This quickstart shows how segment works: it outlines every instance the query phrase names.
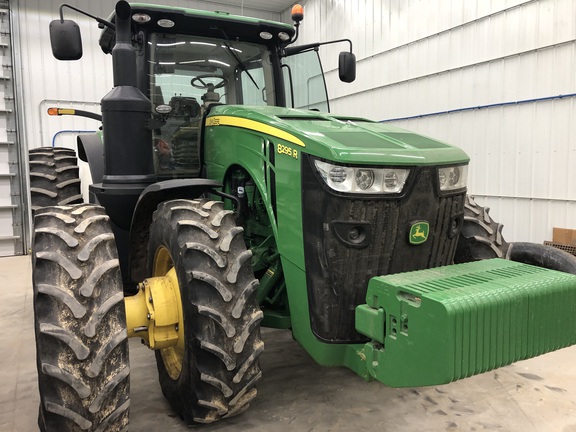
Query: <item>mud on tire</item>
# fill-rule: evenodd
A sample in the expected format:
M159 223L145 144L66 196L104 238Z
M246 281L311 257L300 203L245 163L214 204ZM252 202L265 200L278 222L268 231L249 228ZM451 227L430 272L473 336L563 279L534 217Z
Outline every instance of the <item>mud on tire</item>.
M243 412L256 395L256 382L262 377L258 359L264 347L260 334L260 322L263 316L256 299L257 281L254 277L251 264L251 252L246 249L242 228L237 226L232 211L224 210L222 202L177 200L163 203L157 208L150 231L148 269L153 275L155 259L169 251L171 263L175 269L180 289L184 320L185 342L181 360L181 369L177 374L165 359L166 350L156 351L160 385L165 396L173 407L187 423L208 423Z
M493 258L505 258L509 245L502 236L503 225L494 221L489 214L489 208L483 207L476 204L472 196L466 196L465 204L464 221L457 245L454 263L461 263Z
M46 207L36 211L32 252L35 326L38 376L40 396L39 426L41 431L122 431L128 423L129 393L129 364L125 313L119 264L113 235L106 214L101 207L90 205L64 207Z
M29 150L30 186L32 210L36 210L41 207L82 203L81 184L75 150L64 148L42 147Z

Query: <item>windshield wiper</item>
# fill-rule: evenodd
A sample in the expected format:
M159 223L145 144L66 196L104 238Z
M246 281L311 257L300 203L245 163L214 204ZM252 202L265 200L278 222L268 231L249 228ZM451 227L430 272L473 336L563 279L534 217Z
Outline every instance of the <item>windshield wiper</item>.
M220 29L226 40L224 41L223 42L226 47L231 55L232 55L237 62L242 71L246 72L246 73L258 90L260 90L260 89L256 82L244 64L234 50L230 45L230 40L227 35L225 31L222 29Z

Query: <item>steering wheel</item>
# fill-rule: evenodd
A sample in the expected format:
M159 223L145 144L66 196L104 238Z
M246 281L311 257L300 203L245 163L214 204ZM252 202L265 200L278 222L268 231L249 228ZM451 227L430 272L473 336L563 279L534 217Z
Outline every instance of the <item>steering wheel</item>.
M203 75L199 75L191 80L191 85L198 89L208 89L210 85L215 86L212 88L216 89L224 87L228 83L228 79L223 76L215 74L205 74ZM208 83L203 80L207 78L215 78L221 80L215 84L211 83Z

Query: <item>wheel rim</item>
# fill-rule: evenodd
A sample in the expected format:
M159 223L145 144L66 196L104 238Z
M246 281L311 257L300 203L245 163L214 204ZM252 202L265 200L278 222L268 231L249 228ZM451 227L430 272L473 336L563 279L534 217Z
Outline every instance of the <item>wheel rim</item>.
M184 324L182 306L179 284L172 258L168 250L164 247L160 247L155 254L153 270L153 277L166 277L172 285L172 289L176 295L179 319L178 334L178 340L176 345L171 347L159 350L168 375L174 380L178 379L182 371L185 347L184 338Z

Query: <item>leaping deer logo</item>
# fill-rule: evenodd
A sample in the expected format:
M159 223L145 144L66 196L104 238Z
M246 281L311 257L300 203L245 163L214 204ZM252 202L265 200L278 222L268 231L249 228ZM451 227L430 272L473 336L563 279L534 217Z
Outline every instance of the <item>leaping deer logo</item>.
M415 238L420 237L424 239L427 237L424 231L421 230L421 226L419 225L417 225L415 231L412 236L413 237Z
M412 225L410 231L409 238L409 242L414 245L417 245L423 243L427 240L429 231L429 226L428 222L419 222Z

